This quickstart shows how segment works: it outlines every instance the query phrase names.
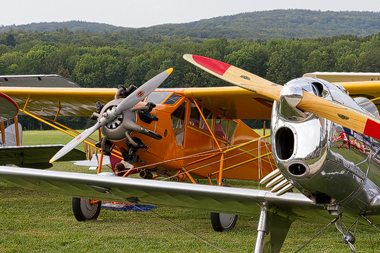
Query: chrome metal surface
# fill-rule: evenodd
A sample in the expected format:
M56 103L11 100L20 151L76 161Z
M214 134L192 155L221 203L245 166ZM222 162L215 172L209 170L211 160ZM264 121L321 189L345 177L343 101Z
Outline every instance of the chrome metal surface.
M268 213L267 206L264 204L263 204L260 211L260 215L258 225L257 232L257 236L254 253L259 253L263 252L263 248L265 235L267 231L267 219Z
M282 116L281 103L276 102L273 107L272 116L272 143L273 153L277 166L281 172L298 190L318 204L340 204L344 210L353 213L361 213L380 214L380 170L379 143L371 138L314 115L303 121L292 121ZM297 85L302 87L300 82L304 81L307 85L316 81L323 86L324 98L349 106L365 113L369 114L343 91L337 87L325 81L311 78L303 79L297 79Z

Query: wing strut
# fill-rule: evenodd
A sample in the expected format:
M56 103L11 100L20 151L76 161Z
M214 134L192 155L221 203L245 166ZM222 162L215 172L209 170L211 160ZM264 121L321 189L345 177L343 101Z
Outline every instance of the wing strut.
M280 216L275 213L270 211L270 207L264 202L261 207L260 215L258 225L256 242L255 246L254 253L258 253L269 252L275 253L280 252L281 248L286 237L290 227L293 220Z

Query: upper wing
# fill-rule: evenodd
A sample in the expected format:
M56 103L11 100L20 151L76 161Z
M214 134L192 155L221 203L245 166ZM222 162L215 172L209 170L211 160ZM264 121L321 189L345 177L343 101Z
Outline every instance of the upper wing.
M54 75L32 75L28 76L0 76L0 91L13 98L21 109L39 116L90 116L95 109L95 103L98 101L105 104L114 98L116 92L116 88L81 88L76 84L60 76ZM213 87L211 88L197 88L175 89L175 91L183 94L184 96L202 101L202 104L221 113L230 118L239 119L270 119L272 104L273 100L267 97L247 91L238 87ZM257 108L254 112L248 108Z
M270 119L273 101L272 99L263 96L238 87L223 87L201 88L188 88L183 91L184 96L199 100L204 105L232 119ZM251 109L255 107L255 111Z
M8 146L0 148L0 164L13 164L20 167L45 168L49 168L53 165L49 161L52 156L61 149L64 145L59 144L57 145L46 145L24 146ZM71 161L86 160L86 156L85 152L75 149L74 149L63 158L59 161Z
M81 86L72 81L61 76L57 75L8 75L6 76L0 76L0 86L5 87L64 87L77 88Z
M323 216L328 217L327 213L322 206L316 205L310 200L301 194L289 193L279 196L267 191L228 187L222 187L205 185L149 180L89 174L17 168L0 166L0 180L7 183L12 183L24 188L54 192L82 198L110 200L113 201L125 201L135 203L176 206L198 208L215 212L234 213L257 214L260 210L260 204L264 203L268 204L270 210L275 211L280 215L284 215L290 219L300 219L312 221L317 211Z
M67 116L90 116L95 109L95 103L99 101L105 104L114 98L116 92L116 88L82 88L77 84L63 77L56 75L18 75L14 76L0 76L0 91L11 97L18 104L19 108L39 116L56 116L60 115Z
M59 115L68 116L90 116L95 110L95 103L99 101L105 104L114 98L117 89L109 88L50 88L22 87L24 88L16 87L0 87L0 92L2 92L13 98L20 108L36 115L41 116L55 116Z

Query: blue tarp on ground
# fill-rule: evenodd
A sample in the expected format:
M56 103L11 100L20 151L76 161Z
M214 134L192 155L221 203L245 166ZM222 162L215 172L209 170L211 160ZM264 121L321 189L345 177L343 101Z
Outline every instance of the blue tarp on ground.
M111 203L106 203L102 204L102 209L109 209L121 211L129 211L146 212L151 210L155 208L157 208L157 206L144 205L136 204L129 204L119 203L115 203L109 202Z

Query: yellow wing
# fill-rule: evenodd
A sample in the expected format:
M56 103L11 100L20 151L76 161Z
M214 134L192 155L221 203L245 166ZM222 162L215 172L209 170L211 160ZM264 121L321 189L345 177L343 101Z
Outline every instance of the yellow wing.
M58 115L67 116L90 116L95 110L95 104L98 100L104 104L113 99L116 89L108 88L45 88L23 87L24 88L16 87L0 87L0 91L8 95L18 104L19 108L39 116L54 116Z
M273 100L267 98L238 87L222 87L200 88L188 88L183 90L184 96L200 101L203 105L212 109L232 119L270 119ZM251 109L255 107L255 111Z
M90 116L95 109L95 104L98 100L104 104L113 99L116 89L110 88L81 88L75 83L67 79L57 75L20 75L18 76L0 76L0 91L11 97L18 105L21 110L29 112L39 116L55 116L59 115L66 116Z

